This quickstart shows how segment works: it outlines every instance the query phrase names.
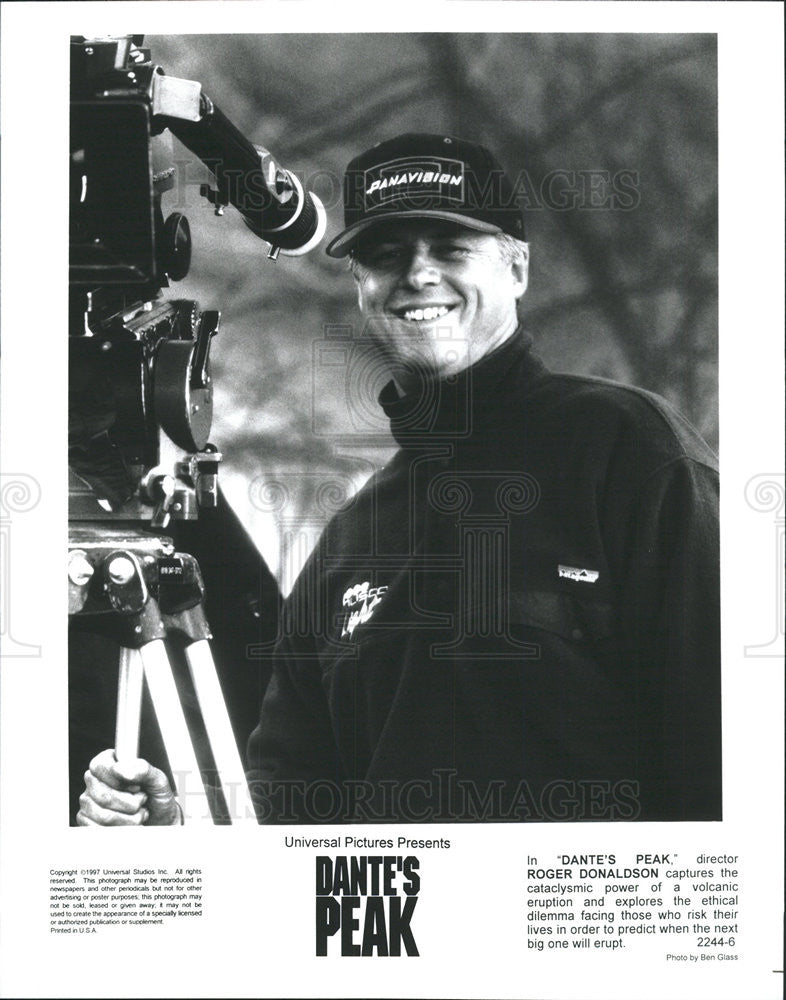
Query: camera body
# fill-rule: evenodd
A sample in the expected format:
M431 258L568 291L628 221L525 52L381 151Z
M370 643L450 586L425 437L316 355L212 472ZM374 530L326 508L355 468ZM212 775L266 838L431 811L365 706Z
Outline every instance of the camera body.
M195 519L199 508L216 506L219 453L208 443L213 411L209 351L220 322L218 311L200 312L197 302L164 298L161 291L187 275L192 254L188 219L177 211L164 219L161 196L174 185L173 134L211 169L216 183L199 189L219 214L231 203L252 231L270 244L268 258L306 253L320 242L327 222L323 207L267 150L248 141L204 93L200 83L168 76L142 46L142 35L116 38L71 38L69 417L70 515L72 520L130 520L164 528L170 519Z
M193 121L200 116L201 85L169 78L152 63L138 36L102 39L71 39L69 412L70 520L113 520L143 522L161 529L172 518L193 519L201 506L216 506L219 453L208 443L212 416L212 385L209 363L210 342L218 330L218 312L200 313L197 302L163 298L162 290L188 273L191 251L188 222L180 212L163 219L162 194L172 186L174 173L169 122L177 115Z

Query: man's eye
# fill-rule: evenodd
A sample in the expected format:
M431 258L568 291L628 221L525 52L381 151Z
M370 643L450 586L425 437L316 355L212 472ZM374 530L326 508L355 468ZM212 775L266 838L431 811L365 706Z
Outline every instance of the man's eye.
M399 267L405 264L411 257L413 251L410 246L392 244L377 246L369 249L359 248L356 253L357 259L363 264L370 267L386 268ZM472 249L464 244L450 242L431 246L429 253L434 260L450 261L463 259L471 254Z
M446 244L436 248L436 253L446 259L453 259L465 257L470 253L470 249L464 245L458 244Z
M382 266L399 261L404 255L404 248L395 246L388 247L378 247L372 250L359 252L358 256L362 263L365 263L371 266Z

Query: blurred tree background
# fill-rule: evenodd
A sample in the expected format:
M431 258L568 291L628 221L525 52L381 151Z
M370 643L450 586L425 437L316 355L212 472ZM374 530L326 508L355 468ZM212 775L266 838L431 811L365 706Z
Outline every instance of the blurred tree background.
M717 177L716 40L710 34L394 34L147 36L153 59L171 75L199 80L204 90L250 140L266 147L320 197L328 210L328 237L342 229L340 182L346 162L364 148L404 130L442 132L479 140L494 150L515 181L526 219L531 252L530 285L521 313L541 356L553 370L604 376L642 386L669 398L717 449ZM166 195L165 210L186 210L195 242L191 274L167 293L222 310L222 331L211 349L217 394L213 439L225 455L221 478L226 493L286 591L331 512L392 454L392 441L373 399L385 378L375 367L353 369L351 345L360 335L353 285L344 262L329 259L320 248L303 257L265 261L265 249L231 207L220 220L198 193L207 173L189 152L176 143L177 187Z

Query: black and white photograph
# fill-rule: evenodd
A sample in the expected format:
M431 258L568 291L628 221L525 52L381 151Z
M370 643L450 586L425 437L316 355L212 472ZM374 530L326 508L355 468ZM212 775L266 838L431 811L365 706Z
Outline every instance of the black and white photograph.
M172 566L184 548L201 563L216 658L260 822L721 819L721 730L718 502L717 449L717 61L714 35L345 34L329 38L295 35L140 38L72 41L69 457L72 471L72 767L79 781L93 758L76 823L180 823L200 808L195 796L177 808L173 785L195 781L167 708L159 722L176 761L166 785L152 749L127 773L139 750L115 747L109 662L125 657L124 685L137 667L157 699L162 629L202 642L180 605L194 606L195 568ZM242 482L273 554L267 562L221 500L224 468ZM151 554L151 539L182 519L191 538ZM244 137L250 134L281 150L294 174ZM200 195L232 219L220 220L189 196ZM118 707L121 728L135 709L127 700ZM197 180L199 160L218 180ZM234 813L248 800L229 788Z
M19 61L10 39L3 5L3 883L26 921L39 922L47 947L70 961L97 948L97 973L111 976L120 948L149 949L170 995L769 998L783 989L773 886L782 884L782 118L729 70L742 4L446 3L401 8L394 20L340 6L331 15L308 3L31 4L54 22L44 30L57 95L35 95L48 137L44 204L51 227L15 205L22 129L9 111ZM262 988L250 968L181 964L177 976L165 952L194 955L210 941L242 954L261 940ZM35 230L53 246L19 308L12 236ZM762 84L784 77L775 5L749 4L763 27ZM0 978L0 995L36 995L53 986L46 970ZM24 830L44 831L23 893L22 872L8 868ZM26 451L9 426L33 414ZM13 41L20 42L33 11L13 13ZM26 360L9 371L26 316ZM85 980L68 975L56 996L76 996ZM772 125L760 153L745 138ZM28 398L36 373L48 400Z

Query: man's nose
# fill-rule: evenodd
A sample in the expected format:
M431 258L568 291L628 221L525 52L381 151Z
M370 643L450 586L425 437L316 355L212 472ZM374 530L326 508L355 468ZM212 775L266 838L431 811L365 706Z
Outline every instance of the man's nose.
M409 286L415 289L420 289L429 285L439 284L441 277L440 268L427 249L415 248L412 252L405 270L404 279Z

